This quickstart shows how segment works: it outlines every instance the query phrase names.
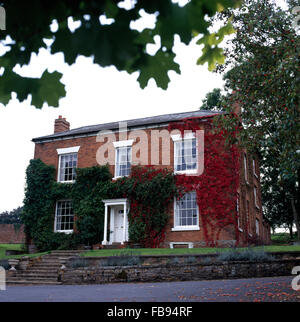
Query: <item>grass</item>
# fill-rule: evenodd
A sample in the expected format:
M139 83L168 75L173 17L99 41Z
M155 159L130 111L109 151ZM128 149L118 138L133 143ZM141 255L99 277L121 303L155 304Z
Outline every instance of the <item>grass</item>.
M92 250L82 253L81 256L120 256L125 255L129 253L132 255L168 255L172 254L176 255L187 254L210 254L223 252L228 251L233 249L231 248L176 248L172 249L168 248L152 248L130 249L126 248L124 249L114 249ZM22 250L22 244L0 244L0 259L19 258L24 257L22 256L37 257L49 253L49 252L36 253L32 254L26 254L6 256L5 254L5 250ZM300 245L290 245L286 246L280 245L272 245L270 246L266 246L250 247L254 250L263 250L266 252L275 252L296 251L300 251ZM240 248L240 250L246 250L249 248Z
M173 249L167 248L152 248L130 249L124 248L126 249L114 249L92 250L88 251L81 254L81 256L119 256L125 253L129 252L133 255L168 255L172 254L176 255L185 254L210 254L223 252L228 251L233 249L231 248L177 248ZM296 251L300 251L300 245L281 246L273 245L271 246L266 246L250 247L254 250L263 250L267 252L273 252ZM242 250L246 250L250 248L240 248Z
M14 255L6 256L5 253L6 250L22 250L22 244L0 244L0 259L18 258L20 258L24 256L35 257L37 257L49 253L47 252L38 253L30 254L26 254Z

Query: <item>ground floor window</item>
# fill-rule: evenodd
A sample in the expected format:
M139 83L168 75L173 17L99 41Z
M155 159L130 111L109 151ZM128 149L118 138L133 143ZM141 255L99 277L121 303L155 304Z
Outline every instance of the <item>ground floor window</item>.
M55 231L58 232L71 232L73 231L74 223L74 214L71 200L64 200L62 201L57 201L56 207L55 222Z
M256 234L259 235L259 221L260 220L256 219Z
M174 211L174 226L173 230L195 230L199 229L199 218L197 202L196 193L197 192L193 191L185 194L180 200L175 200Z

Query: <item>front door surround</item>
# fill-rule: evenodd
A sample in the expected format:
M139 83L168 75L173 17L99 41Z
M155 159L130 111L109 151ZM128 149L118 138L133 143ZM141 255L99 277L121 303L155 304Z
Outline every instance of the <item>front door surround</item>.
M104 245L112 244L114 242L124 244L124 242L128 241L128 217L127 219L128 209L129 209L127 199L106 199L102 200L105 206L104 227L104 237L102 243ZM108 225L108 217L109 215L110 222L109 229L110 233L109 234L109 239L107 235ZM108 213L108 207L110 207L110 216Z

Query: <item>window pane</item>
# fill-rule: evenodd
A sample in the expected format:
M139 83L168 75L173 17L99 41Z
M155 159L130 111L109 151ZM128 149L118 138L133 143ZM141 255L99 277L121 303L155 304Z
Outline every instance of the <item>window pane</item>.
M176 202L175 215L175 226L194 226L198 225L197 203L196 200L196 192L194 191L195 192L186 193L180 200Z
M76 177L77 159L77 153L72 153L74 154L70 154L60 155L60 162L59 177L59 181L63 182L66 181L74 181Z
M59 201L57 202L56 221L56 230L58 231L73 230L74 220L74 215L71 201Z
M121 147L116 149L116 175L117 177L122 176L127 176L130 174L131 164L131 147Z
M177 142L176 141L174 145L175 147L175 164L174 166L176 171L180 171L191 170L197 169L197 155L196 142L196 138L192 139L187 139Z

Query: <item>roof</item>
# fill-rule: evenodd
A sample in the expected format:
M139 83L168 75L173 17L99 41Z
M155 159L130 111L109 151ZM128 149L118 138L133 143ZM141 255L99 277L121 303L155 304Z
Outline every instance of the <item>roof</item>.
M136 119L126 120L101 124L86 126L81 127L62 132L55 133L50 135L34 138L31 140L34 142L49 141L56 140L60 140L64 139L90 135L96 135L99 131L108 130L114 130L119 128L119 122L127 122L127 129L137 127L155 125L166 125L170 122L179 121L186 118L201 117L211 117L215 115L223 113L223 112L210 111L206 110L198 110L196 111L179 113L171 114L167 114Z

